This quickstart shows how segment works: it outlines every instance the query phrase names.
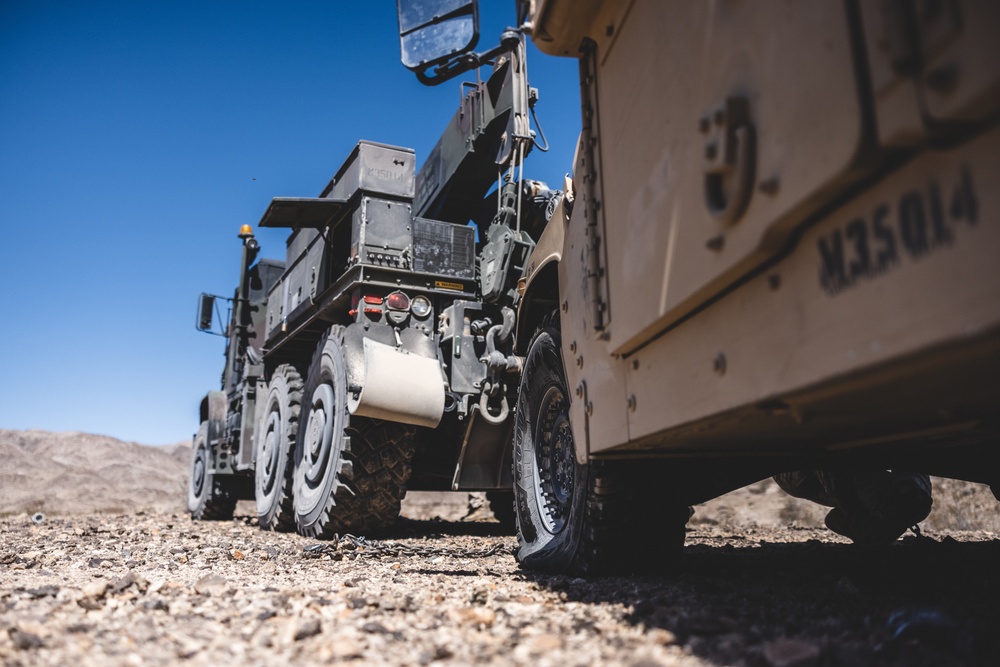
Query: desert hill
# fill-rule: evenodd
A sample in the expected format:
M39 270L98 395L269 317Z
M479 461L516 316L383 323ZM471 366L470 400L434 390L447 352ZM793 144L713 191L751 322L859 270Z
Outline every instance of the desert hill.
M184 497L191 446L186 442L162 447L151 447L104 436L73 432L55 433L37 430L21 431L0 429L0 514L41 512L56 514L78 514L96 512L129 512L142 510L181 511L184 507Z

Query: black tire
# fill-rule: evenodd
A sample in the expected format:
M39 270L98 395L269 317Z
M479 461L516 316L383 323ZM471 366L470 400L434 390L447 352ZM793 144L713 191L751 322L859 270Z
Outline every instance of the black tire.
M211 458L208 442L208 422L202 422L192 443L191 466L187 492L187 508L194 520L231 520L233 516L237 500L232 481L224 477L216 477L210 468Z
M272 374L265 400L263 416L256 435L255 494L259 527L265 530L290 531L295 530L292 483L294 466L294 450L297 436L303 389L303 382L297 370L289 365L280 365Z
M486 496L491 512L504 530L514 533L516 529L516 512L514 506L514 496L512 491L487 491Z
M411 469L414 428L403 424L350 416L346 404L347 378L343 347L344 327L334 325L319 342L308 372L295 455L294 482L295 518L299 533L314 538L330 538L337 534L376 535L391 527L398 515Z
M514 490L519 542L517 559L523 567L556 573L595 574L642 569L661 564L683 546L684 526L689 515L687 506L666 500L657 473L658 465L650 462L577 462L572 428L569 419L570 398L562 362L558 312L545 317L529 347L522 376L516 419L513 469L515 481Z

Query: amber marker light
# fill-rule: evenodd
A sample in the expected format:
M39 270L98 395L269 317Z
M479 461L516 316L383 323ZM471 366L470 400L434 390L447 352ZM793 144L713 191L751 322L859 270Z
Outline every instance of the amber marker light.
M253 235L253 231L251 225L247 224L241 225L240 231L238 237L242 239L245 239Z

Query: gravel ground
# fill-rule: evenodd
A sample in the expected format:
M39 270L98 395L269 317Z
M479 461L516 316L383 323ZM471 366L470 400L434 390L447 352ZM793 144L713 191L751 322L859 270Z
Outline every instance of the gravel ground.
M54 516L35 526L23 514L0 518L0 660L5 665L246 665L356 663L404 665L448 664L615 665L896 665L999 664L1000 534L981 531L952 531L905 539L881 553L864 553L823 530L791 526L738 528L694 523L682 559L657 574L587 580L520 571L509 552L515 541L490 521L401 520L391 539L359 551L352 543L319 543L294 535L261 532L247 515L223 523L194 523L184 514Z

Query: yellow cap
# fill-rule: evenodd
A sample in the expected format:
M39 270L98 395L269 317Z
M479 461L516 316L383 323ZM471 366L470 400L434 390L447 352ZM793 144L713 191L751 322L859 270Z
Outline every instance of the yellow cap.
M253 235L252 227L248 224L243 224L240 229L239 238L245 238Z

